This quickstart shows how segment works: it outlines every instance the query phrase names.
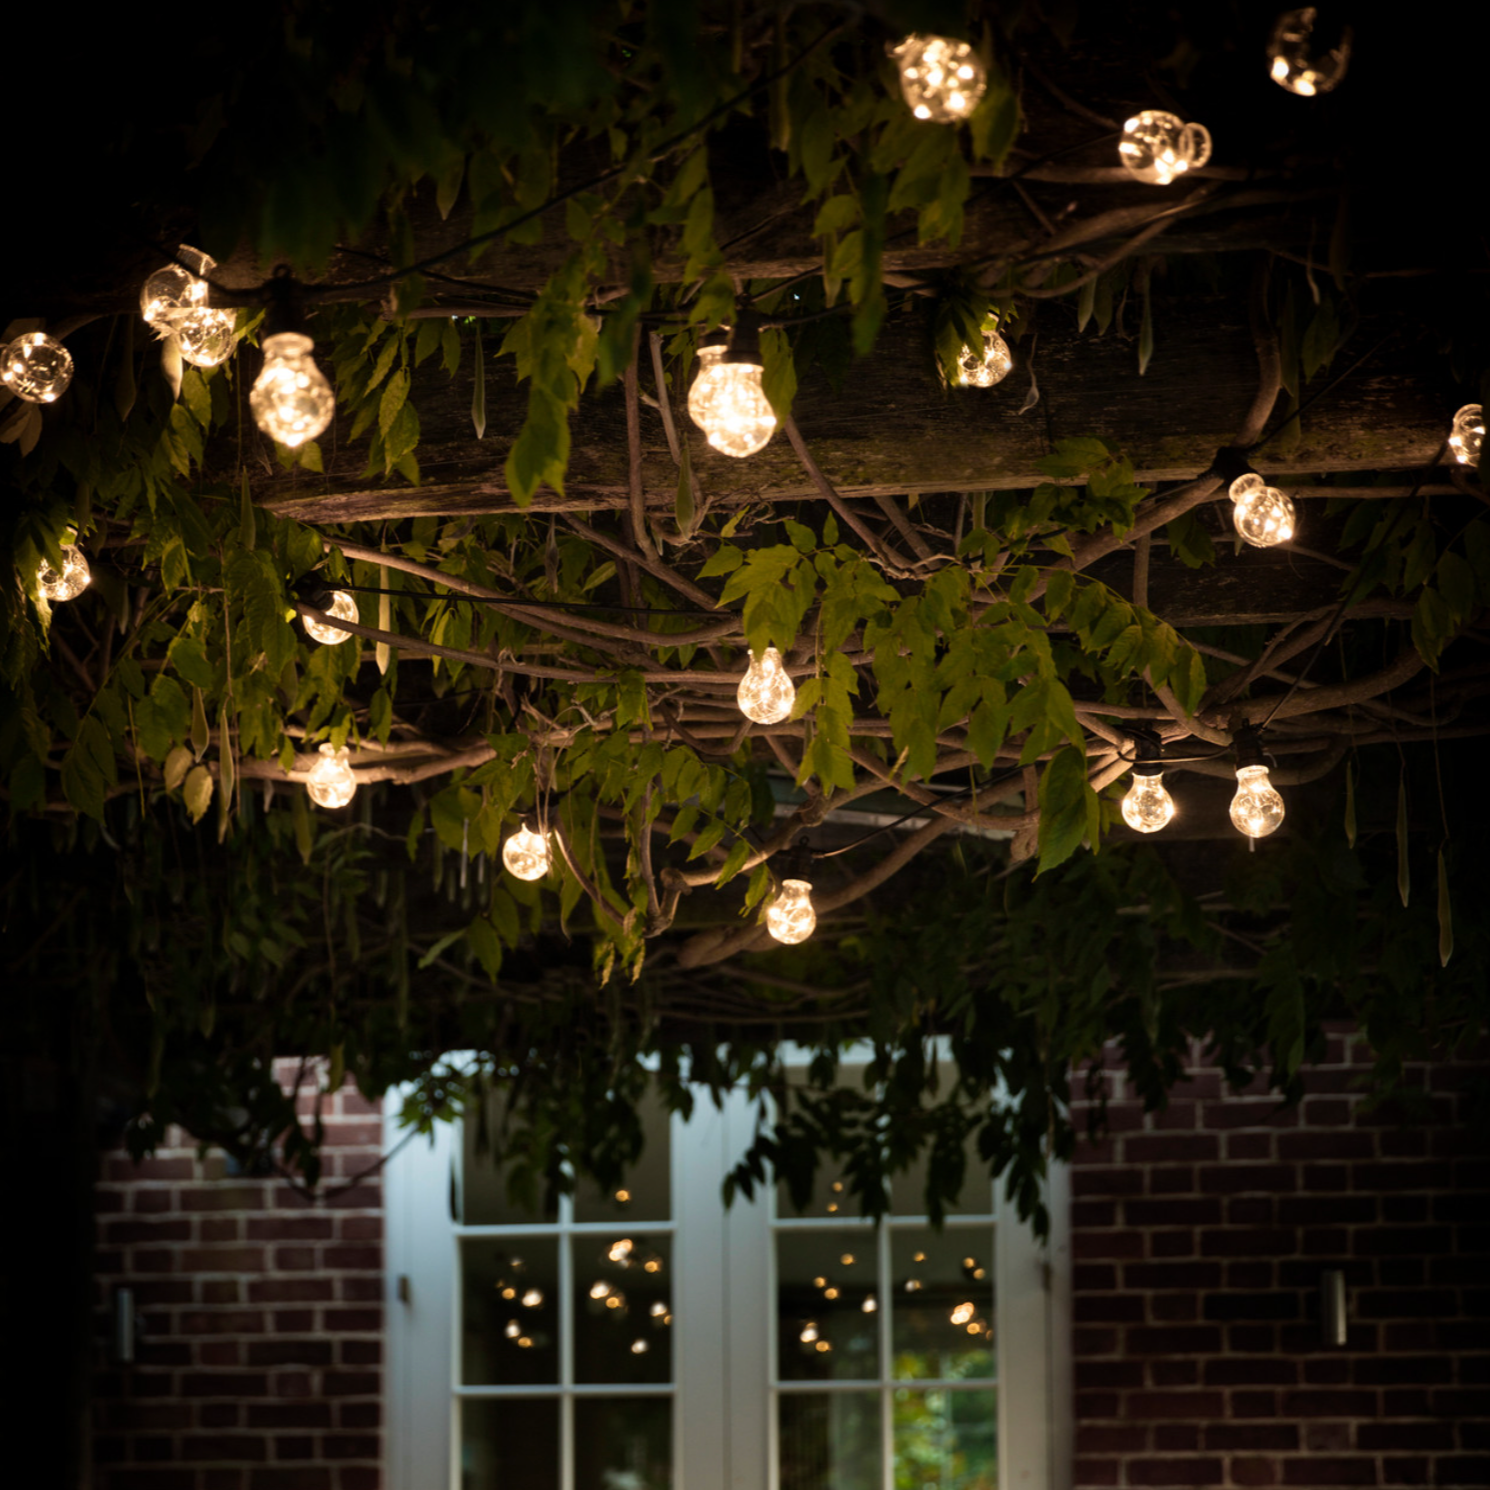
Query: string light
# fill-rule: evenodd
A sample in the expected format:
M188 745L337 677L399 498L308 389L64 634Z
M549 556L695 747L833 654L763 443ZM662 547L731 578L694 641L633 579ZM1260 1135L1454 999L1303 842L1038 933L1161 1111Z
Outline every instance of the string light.
M26 402L41 404L54 402L70 385L74 369L73 359L61 342L39 330L20 335L7 344L0 356L0 381L17 397Z
M303 621L306 632L314 641L327 645L337 645L350 639L352 634L309 616L304 616ZM341 620L355 622L359 621L359 610L354 597L348 592L339 590L332 593L329 604L316 607Z
M777 419L761 383L764 370L756 335L743 319L729 339L712 338L699 348L698 357L701 367L688 394L688 413L713 448L734 458L745 458L762 450L775 432Z
M1122 816L1130 828L1143 833L1157 832L1167 826L1174 816L1176 809L1173 799L1162 783L1162 750L1157 736L1148 731L1140 732L1133 733L1137 759L1133 769L1133 782L1121 805Z
M1235 743L1238 788L1230 806L1230 819L1239 831L1253 840L1264 837L1275 831L1284 820L1285 810L1283 799L1271 784L1257 731L1248 729L1239 732Z
M1179 175L1204 165L1210 158L1212 147L1211 137L1205 126L1185 122L1171 112L1146 110L1126 120L1118 148L1120 163L1138 180L1149 184L1168 185Z
M319 746L319 758L312 767L307 778L307 790L312 800L322 808L335 809L347 806L351 801L357 788L356 777L348 761L348 750L344 747L338 748L327 742Z
M543 1304L544 1295L541 1289L531 1288L524 1292L520 1301L525 1308L538 1308Z
M1464 406L1455 414L1448 442L1458 463L1474 468L1478 467L1484 433L1484 421L1482 405L1476 403Z
M1013 367L1013 359L1008 345L996 329L984 329L982 348L976 349L964 345L958 359L958 381L960 386L982 388L992 387L1006 377Z
M548 874L551 866L550 835L535 833L524 823L516 833L507 838L502 847L502 859L507 870L520 880L535 881Z
M219 365L231 355L237 344L235 312L209 306L209 287L205 277L218 267L209 255L187 245L180 245L176 255L184 264L169 264L148 277L141 290L141 313L147 324L163 339L175 335L184 361L201 368Z
M794 706L796 693L793 682L785 670L781 654L776 647L768 647L758 659L752 651L752 660L737 690L737 703L744 714L751 722L767 725L788 720Z
M917 120L951 124L969 118L986 92L987 74L974 49L966 42L934 35L911 34L889 51L898 61L902 95Z
M1317 17L1316 7L1306 7L1281 14L1275 25L1267 50L1271 78L1281 87L1300 96L1309 97L1332 90L1344 78L1350 54L1352 31L1347 25L1344 29L1338 45L1318 58L1310 56L1309 44Z
M1290 540L1294 537L1296 516L1294 504L1284 493L1267 485L1259 475L1250 471L1236 478L1228 491L1234 505L1233 518L1237 533L1248 544L1259 547L1270 547Z
M766 912L767 929L774 939L786 945L798 944L810 937L817 924L816 914L810 898L811 882L801 879L784 879L780 892L772 901Z
M336 404L330 386L311 355L313 343L310 337L299 331L283 331L264 338L264 365L250 393L250 404L257 426L280 444L293 449L318 436L330 422Z
M68 602L81 594L91 581L91 571L86 557L76 545L64 544L61 548L62 568L59 572L44 558L37 572L37 585L39 593L50 603Z

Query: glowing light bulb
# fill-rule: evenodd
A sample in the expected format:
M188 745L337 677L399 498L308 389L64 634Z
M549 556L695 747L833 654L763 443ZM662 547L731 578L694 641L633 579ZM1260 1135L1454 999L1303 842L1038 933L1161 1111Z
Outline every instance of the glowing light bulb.
M619 1309L624 1308L625 1301L623 1295L618 1291L608 1295L605 1300L605 1306L609 1309Z
M808 1344L816 1342L819 1337L818 1329L815 1323L809 1322L800 1330L799 1339L801 1343Z
M343 808L351 802L357 788L356 776L348 762L348 752L345 747L337 748L327 742L319 747L320 757L312 767L307 780L307 790L312 800L319 806L330 809Z
M629 1190L622 1188L614 1192L614 1199L617 1205L622 1206L629 1205L632 1198Z
M775 724L788 719L794 707L796 692L793 682L785 670L781 654L776 647L768 647L758 659L752 652L751 662L737 690L738 705L747 718L758 724Z
M667 1305L663 1302L659 1300L653 1302L649 1307L649 1313L652 1318L660 1318L667 1313Z
M850 1253L843 1253L840 1258L840 1263L844 1266L853 1266L856 1260L854 1254Z
M869 1315L877 1311L877 1301L874 1295L867 1295L861 1303L861 1312Z
M602 1280L591 1285L589 1292L590 1299L603 1300L611 1293L610 1285Z
M535 1308L542 1306L544 1299L544 1295L541 1289L531 1288L522 1295L521 1302L524 1307Z
M1167 185L1187 171L1204 165L1210 158L1212 147L1210 134L1203 125L1186 123L1174 114L1156 110L1146 110L1126 120L1118 150L1121 164L1138 180L1150 184Z
M1477 468L1479 464L1484 432L1484 419L1482 405L1470 404L1463 407L1455 414L1448 442L1458 463Z
M1281 14L1276 23L1267 48L1270 76L1280 86L1297 95L1309 97L1332 90L1344 77L1350 56L1352 32L1349 27L1344 28L1339 44L1319 57L1310 56L1309 45L1317 16L1316 7L1306 7Z
M923 1285L920 1279L911 1278L906 1280L904 1286L904 1290L909 1293L914 1292L921 1291Z
M37 330L14 338L0 354L0 381L17 397L29 403L52 403L69 387L74 369L73 359L61 342Z
M810 899L811 883L804 880L788 879L783 881L780 894L774 899L766 912L767 929L773 938L786 945L795 945L807 939L815 929L817 918Z
M950 1322L955 1325L966 1325L973 1317L976 1311L974 1305L970 1302L964 1302L954 1307L949 1316Z
M60 572L44 559L37 572L37 584L40 594L51 603L70 601L80 595L91 581L91 570L85 555L76 545L65 544L60 548L63 564Z
M631 1239L622 1239L611 1245L608 1250L607 1255L609 1260L622 1266L629 1266L634 1245Z
M264 365L250 393L250 404L257 426L278 443L294 448L319 435L330 422L336 404L330 387L311 355L313 344L311 338L299 332L281 332L264 339Z
M1122 815L1129 827L1139 832L1150 833L1161 830L1173 819L1176 809L1173 799L1162 783L1162 773L1154 771L1149 774L1142 774L1135 770L1131 787L1121 804Z
M1284 493L1267 485L1259 475L1249 472L1237 478L1231 485L1229 494L1235 505L1233 513L1235 529L1247 544L1259 547L1270 547L1291 540L1295 533L1295 506Z
M774 433L778 421L762 387L763 366L755 362L726 360L726 348L707 345L698 351L701 368L688 395L688 411L697 426L704 432L709 444L721 453L738 458L749 457L765 447Z
M337 645L352 638L350 633L310 617L302 617L306 633L316 642L328 645ZM329 614L341 620L359 622L358 606L353 596L345 591L334 591L330 605L325 608Z
M235 311L212 308L208 303L210 290L205 278L218 266L210 256L190 246L180 245L176 256L196 272L176 264L167 265L149 276L141 290L141 315L161 339L176 335L184 361L200 367L218 366L231 355L237 344Z
M1007 344L997 331L989 330L983 333L982 348L976 349L964 345L958 360L958 381L960 386L982 388L992 387L1008 375L1013 365L1012 356Z
M502 859L507 870L517 878L526 881L535 881L542 878L549 872L551 865L549 834L539 834L532 831L525 824L505 841L502 848Z
M504 1334L506 1338L515 1339L521 1335L522 1331L521 1326L517 1320L509 1320L504 1327Z
M1240 765L1237 771L1238 788L1230 806L1231 821L1240 832L1254 839L1267 836L1277 829L1284 819L1285 809L1283 799L1270 782L1267 766L1260 764Z
M956 122L969 118L982 98L987 86L986 70L969 43L939 36L912 34L889 51L898 62L902 93L914 116L919 120L942 123Z
M643 1338L635 1338L630 1346L631 1353L638 1355L645 1353L649 1350L649 1342Z

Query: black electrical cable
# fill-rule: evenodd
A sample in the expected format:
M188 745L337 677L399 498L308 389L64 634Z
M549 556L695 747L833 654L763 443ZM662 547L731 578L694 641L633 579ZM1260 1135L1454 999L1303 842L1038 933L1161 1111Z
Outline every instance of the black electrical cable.
M1301 401L1297 408L1287 413L1256 441L1243 448L1249 453L1260 449L1273 439L1291 422L1300 418L1307 409L1334 390L1352 376L1398 334L1394 328L1384 336L1342 373ZM1344 347L1343 341L1336 351Z
M727 611L713 611L655 608L617 604L532 600L516 597L478 596L455 590L444 596L407 589L396 589L327 581L324 586L327 590L397 596L419 600L462 600L479 604L510 605L532 608L571 610L619 611L650 615L704 617L718 620L733 614Z

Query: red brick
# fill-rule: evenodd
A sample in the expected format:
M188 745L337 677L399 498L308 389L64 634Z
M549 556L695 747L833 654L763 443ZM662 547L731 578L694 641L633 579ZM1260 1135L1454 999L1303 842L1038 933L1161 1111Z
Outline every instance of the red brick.
M214 1184L183 1190L180 1197L182 1209L188 1211L256 1211L264 1208L267 1188L261 1184Z
M272 1366L295 1365L321 1366L332 1364L333 1342L326 1339L301 1340L287 1339L271 1339L250 1342L247 1347L248 1364L252 1366Z
M332 1217L319 1215L285 1216L252 1216L247 1223L247 1238L254 1241L289 1241L330 1240L335 1230Z
M1153 1450L1159 1453L1196 1453L1200 1447L1200 1429L1192 1424L1158 1424L1153 1429Z
M294 1310L275 1310L272 1315L273 1329L279 1333L309 1334L314 1330L316 1310L310 1309L296 1309Z
M1382 1484L1388 1486L1400 1485L1427 1486L1432 1482L1432 1469L1433 1461L1426 1458L1401 1458L1385 1457L1382 1462Z
M1274 1158L1274 1138L1271 1132L1247 1132L1227 1132L1224 1141L1226 1161L1264 1161Z
M1297 1242L1297 1232L1286 1228L1228 1228L1203 1232L1201 1236L1201 1254L1207 1257L1291 1256Z
M1231 1397L1231 1415L1233 1419L1277 1418L1277 1393L1270 1391L1251 1391L1235 1390Z
M184 1438L182 1446L182 1459L200 1462L221 1461L258 1462L267 1459L266 1445L262 1438L254 1435L215 1434Z
M1354 1251L1357 1256L1376 1256L1400 1254L1428 1256L1450 1252L1453 1243L1449 1227L1440 1226L1396 1227L1378 1226L1359 1230L1356 1234Z
M113 1469L108 1476L109 1490L197 1490L197 1475L195 1470L185 1469L164 1470L158 1467L140 1469Z
M1072 1268L1072 1285L1075 1292L1098 1291L1108 1291L1118 1287L1116 1268L1110 1265L1088 1264L1078 1264Z
M309 1436L277 1436L274 1440L274 1458L279 1461L309 1460L320 1456L315 1453L315 1440Z
M227 1246L215 1248L184 1249L180 1255L180 1271L193 1273L242 1273L263 1271L265 1265L264 1248L250 1246Z
M1377 1409L1377 1398L1375 1392L1355 1390L1341 1390L1335 1391L1302 1389L1283 1394L1282 1408L1285 1416L1304 1418L1313 1417L1347 1418L1352 1417L1373 1417Z
M1149 1256L1155 1259L1193 1256L1195 1251L1195 1233L1191 1230L1154 1231L1149 1233Z
M1128 1454L1140 1452L1147 1448L1148 1428L1140 1426L1100 1425L1077 1424L1076 1453L1080 1455L1109 1453Z
M203 1367L216 1368L236 1367L243 1364L241 1344L236 1341L211 1340L202 1342L196 1347L197 1363Z
M1246 1424L1213 1424L1204 1429L1204 1448L1209 1451L1282 1451L1286 1452L1297 1451L1299 1447L1299 1434L1296 1425L1277 1423L1250 1423Z
M316 1429L330 1427L332 1423L331 1405L323 1402L273 1402L261 1404L249 1404L247 1411L247 1425L252 1428L287 1428Z
M1251 1259L1230 1262L1225 1265L1225 1281L1227 1289L1251 1291L1271 1290L1274 1283L1274 1265L1271 1261Z
M324 1467L296 1466L254 1468L250 1476L250 1490L332 1490L331 1469Z
M348 1396L376 1396L381 1390L381 1375L376 1372L347 1372L327 1371L324 1376L323 1391L327 1397Z
M368 1184L361 1184L350 1189L328 1194L325 1203L329 1208L340 1210L379 1210L382 1204L382 1193L380 1187ZM374 1151L369 1157L375 1163L377 1155ZM360 1170L366 1165L357 1165Z
M382 1268L382 1247L373 1245L335 1245L324 1248L324 1266L329 1269L355 1271L376 1271Z
M1375 1156L1375 1143L1372 1134L1349 1131L1318 1132L1303 1131L1278 1135L1277 1150L1280 1160L1365 1160Z
M1150 1296L1150 1316L1153 1323L1174 1324L1195 1323L1198 1319L1198 1300L1194 1293L1163 1293Z
M1078 1162L1071 1172L1072 1196L1124 1196L1142 1194L1145 1173L1140 1169L1127 1167L1089 1167Z
M182 1181L194 1178L194 1164L191 1158L165 1157L157 1156L143 1159L137 1163L125 1155L113 1154L107 1159L104 1167L107 1179L128 1184L144 1181Z
M179 1330L186 1335L257 1335L265 1331L265 1317L260 1311L249 1309L186 1310L180 1317Z
M1322 1197L1310 1195L1280 1197L1277 1204L1277 1220L1282 1225L1305 1226L1332 1226L1373 1224L1378 1220L1378 1200L1373 1196L1355 1194Z
M1155 1196L1166 1195L1191 1194L1196 1188L1195 1178L1196 1170L1192 1165L1165 1165L1152 1167L1148 1172L1148 1193Z
M1124 1389L1144 1386L1144 1367L1141 1363L1129 1361L1113 1361L1078 1359L1074 1363L1075 1386L1080 1390Z
M249 1300L253 1303L310 1302L330 1301L334 1296L334 1284L331 1279L323 1277L286 1279L282 1278L254 1280L249 1283Z
M1277 1484L1277 1465L1272 1459L1257 1457L1233 1457L1229 1462L1228 1470L1233 1483L1240 1487L1267 1487Z
M1304 1424L1304 1439L1303 1448L1310 1453L1332 1453L1347 1452L1355 1447L1352 1441L1352 1423L1339 1421L1311 1421Z
M1375 1460L1369 1458L1359 1457L1330 1458L1318 1455L1313 1455L1300 1459L1285 1459L1282 1464L1284 1485L1308 1487L1312 1490L1330 1486L1375 1485L1377 1481Z
M1125 1225L1139 1228L1162 1227L1184 1227L1215 1224L1221 1221L1221 1208L1218 1200L1206 1198L1165 1198L1161 1199L1132 1199L1122 1202Z
M340 1490L382 1490L381 1469L369 1466L343 1465L338 1469L337 1484Z
M327 1434L321 1438L321 1449L324 1457L331 1460L350 1459L376 1459L380 1456L381 1440L375 1435Z
M213 1215L202 1218L200 1225L200 1240L205 1243L237 1242L240 1238L241 1224L238 1218Z
M1306 1194L1317 1195L1344 1193L1350 1188L1352 1167L1344 1164L1306 1164L1301 1167L1301 1188Z
M218 1467L202 1471L201 1490L243 1490L246 1471L240 1469Z
M1203 1368L1203 1381L1210 1386L1292 1386L1297 1383L1298 1367L1295 1362L1274 1357L1267 1358L1223 1357L1205 1361Z
M190 1241L192 1237L192 1221L181 1218L152 1220L136 1219L111 1220L103 1225L102 1230L103 1240L110 1245L126 1246L141 1243L158 1244L177 1241Z
M1332 1355L1303 1361L1302 1382L1308 1386L1343 1385L1351 1381L1354 1362L1348 1357L1341 1355Z
M1447 1422L1425 1423L1405 1423L1376 1422L1360 1424L1357 1429L1357 1447L1363 1450L1408 1453L1414 1451L1450 1450L1456 1447L1454 1425Z
M1093 1487L1116 1486L1120 1483L1121 1462L1117 1460L1079 1457L1074 1460L1073 1468L1075 1484L1081 1487Z
M1200 1171L1200 1190L1206 1194L1231 1195L1251 1192L1272 1195L1290 1192L1296 1190L1297 1172L1294 1166L1283 1164L1246 1164L1230 1162L1224 1165L1208 1166Z
M1490 1456L1456 1456L1439 1458L1435 1465L1436 1483L1440 1485L1479 1486L1490 1485Z
M1113 1294L1109 1295L1076 1295L1073 1306L1073 1317L1077 1324L1102 1323L1142 1322L1145 1318L1145 1309L1143 1297L1132 1294Z
M1134 1392L1127 1395L1124 1405L1124 1416L1128 1418L1150 1420L1219 1418L1224 1416L1224 1398L1220 1392L1202 1390L1191 1392Z
M1125 1466L1127 1483L1132 1486L1178 1486L1193 1487L1225 1484L1224 1462L1216 1458L1187 1458L1130 1459Z
M237 1398L266 1396L268 1389L267 1377L261 1372L247 1373L216 1372L187 1374L181 1382L181 1394L190 1397L218 1397Z
M1116 1223L1116 1207L1112 1201L1088 1201L1076 1200L1071 1204L1071 1224L1073 1229L1100 1228L1113 1227Z
M371 1216L359 1215L342 1215L337 1217L337 1233L340 1239L346 1241L372 1241L381 1243L384 1233L383 1216L380 1214Z
M1299 1113L1295 1107L1281 1106L1275 1100L1233 1099L1225 1102L1208 1105L1204 1111L1203 1126L1209 1129L1278 1128L1293 1128L1299 1125Z
M1150 1385L1155 1388L1171 1388L1195 1386L1199 1384L1199 1363L1193 1359L1179 1358L1161 1358L1149 1361L1149 1370L1151 1378Z
M339 1282L339 1298L345 1302L382 1302L384 1285L382 1276L358 1276L353 1275L342 1277Z
M201 1282L201 1299L203 1303L212 1305L237 1304L241 1297L241 1287L238 1279L208 1279Z
M1084 1260L1108 1258L1119 1259L1137 1258L1143 1256L1143 1239L1141 1235L1127 1230L1095 1233L1085 1232L1074 1232L1071 1239L1073 1259Z
M309 1245L281 1245L273 1248L273 1265L276 1270L285 1271L310 1271L316 1269L317 1265L316 1247Z
M374 1430L380 1428L382 1423L382 1409L379 1402L344 1401L338 1404L337 1420L338 1426L344 1429Z
M1119 1349L1119 1335L1117 1330L1109 1328L1075 1327L1072 1331L1072 1351L1078 1356L1114 1355Z
M1219 1139L1213 1133L1190 1133L1186 1134L1141 1134L1125 1138L1125 1156L1128 1162L1138 1164L1176 1162L1183 1163L1213 1160L1219 1157Z

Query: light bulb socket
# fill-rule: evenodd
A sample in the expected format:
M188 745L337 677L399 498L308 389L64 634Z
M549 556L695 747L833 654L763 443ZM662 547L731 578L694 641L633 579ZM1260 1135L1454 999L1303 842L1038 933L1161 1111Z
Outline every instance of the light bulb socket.
M1247 474L1257 474L1249 459L1250 447L1240 446L1227 446L1218 449L1211 465L1209 474L1218 477L1228 488L1240 477Z
M292 593L299 602L323 612L329 612L335 597L335 589L328 584L325 575L318 571L312 571L302 577L291 586Z
M1162 775L1164 766L1162 742L1156 732L1145 729L1131 729L1129 733L1134 749L1134 761L1132 772L1135 777L1150 777Z
M261 289L266 310L260 333L261 346L274 336L286 333L308 335L305 324L303 286L295 279L286 266L280 265Z
M1238 771L1248 767L1268 765L1268 758L1263 748L1261 731L1254 726L1244 726L1234 732L1233 746L1235 766Z
M779 882L793 879L811 882L811 865L815 856L809 846L808 840L804 835L781 854L781 867L778 878Z
M760 319L752 309L742 309L730 334L727 349L720 361L730 363L763 366L760 342Z

